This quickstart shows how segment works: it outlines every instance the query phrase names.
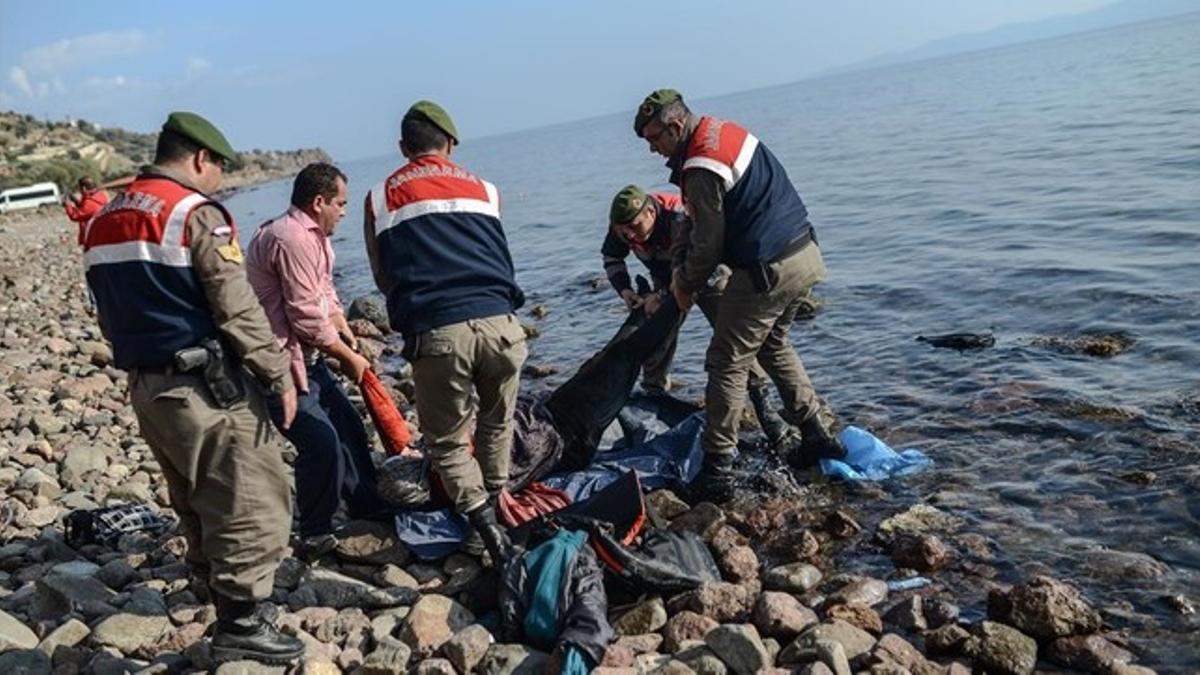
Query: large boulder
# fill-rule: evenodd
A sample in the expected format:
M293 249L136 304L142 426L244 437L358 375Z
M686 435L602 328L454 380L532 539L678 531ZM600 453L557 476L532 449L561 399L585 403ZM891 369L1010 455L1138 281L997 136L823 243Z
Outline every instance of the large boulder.
M1072 635L1093 633L1098 630L1102 622L1101 616L1080 594L1074 587L1047 576L1039 575L1024 584L1020 584L1007 591L994 590L988 596L988 614L991 619L1013 626L1027 634L1044 641Z

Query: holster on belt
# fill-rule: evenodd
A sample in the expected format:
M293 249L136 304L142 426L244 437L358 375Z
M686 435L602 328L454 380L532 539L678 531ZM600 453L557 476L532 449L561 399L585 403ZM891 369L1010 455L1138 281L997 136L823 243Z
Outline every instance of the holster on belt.
M183 349L176 353L174 359L176 372L200 372L207 388L218 406L222 408L229 408L243 400L245 396L244 385L237 375L235 366L225 358L223 347L217 338L209 338L202 341L199 346Z

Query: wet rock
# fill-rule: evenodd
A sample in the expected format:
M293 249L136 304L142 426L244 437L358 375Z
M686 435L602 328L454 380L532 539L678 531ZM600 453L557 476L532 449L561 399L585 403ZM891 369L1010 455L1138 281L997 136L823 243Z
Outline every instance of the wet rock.
M522 375L527 378L532 379L539 379L551 376L559 372L558 368L554 366L538 364L525 364L522 369Z
M872 659L881 664L893 663L915 674L928 665L925 657L911 644L896 634L889 633L880 638L872 653Z
M172 628L170 620L167 616L142 616L124 613L120 613L105 618L94 627L92 633L92 641L95 645L112 647L125 654L132 654L140 648L154 644Z
M620 636L635 635L656 632L666 624L667 618L667 612L662 598L653 598L637 605L623 614L614 622L613 627L615 633Z
M646 498L649 507L653 509L659 516L667 520L673 520L691 509L687 503L670 490L666 489L660 489L649 493Z
M464 628L453 635L442 647L442 652L458 672L465 673L471 672L482 659L491 645L494 641L492 634L481 625L474 624Z
M1192 599L1185 595L1181 594L1163 596L1163 601L1176 612L1186 616L1196 614L1196 603Z
M689 511L671 521L670 528L675 531L689 531L699 535L707 540L714 533L725 523L725 514L720 508L708 502L700 502Z
M822 573L814 565L798 562L773 568L766 573L763 578L763 584L765 588L794 593L803 593L815 587L822 580Z
M1020 584L1007 591L993 590L988 597L988 616L993 620L1009 624L1026 633L1040 639L1049 640L1070 635L1092 633L1099 629L1101 622L1100 614L1088 604L1074 587L1047 576L1039 575L1024 584Z
M482 675L540 675L546 667L549 658L547 654L519 644L493 644L480 663L478 672Z
M950 532L956 530L962 526L962 520L927 504L916 504L905 511L890 517L881 522L876 531L876 536L882 543L889 543L901 535L917 535L929 533Z
M717 555L717 563L725 578L737 583L758 579L759 558L749 546L737 545L728 548Z
M50 657L42 651L33 649L11 650L0 655L0 672L10 675L49 675L53 671Z
M891 558L896 567L913 569L923 573L928 573L941 569L954 560L954 552L935 535L924 534L898 536L892 543Z
M6 652L10 650L31 650L38 646L39 641L36 635L29 628L5 611L0 610L0 652Z
M739 621L750 612L757 595L751 587L724 582L710 582L703 584L700 588L685 594L678 599L681 608L690 610L714 619L719 623Z
M927 624L923 609L923 598L919 594L904 599L897 603L885 613L883 620L887 623L893 625L910 632L918 632L927 629Z
M668 619L663 631L664 640L663 647L665 651L673 653L678 651L685 642L695 640L703 640L706 634L719 625L717 621L709 617L693 611L686 610L675 614Z
M915 340L924 342L935 348L954 349L959 351L985 349L995 345L995 337L990 333L950 333L930 336L920 335Z
M548 315L550 311L548 306L544 304L537 304L529 310L529 315L536 319L543 319Z
M1131 336L1121 333L1109 334L1088 334L1076 336L1040 336L1033 339L1032 343L1037 346L1069 354L1082 354L1102 358L1109 358L1117 355L1129 349L1136 342Z
M839 619L877 636L882 633L882 622L878 614L869 607L859 604L833 605L826 610L826 619Z
M767 546L772 555L781 560L801 561L813 559L820 550L820 542L812 532L807 529L787 529L769 537Z
M373 325L380 331L384 333L390 332L390 328L387 313L382 298L373 295L355 298L348 309L346 316L348 321L365 320Z
M761 594L753 610L753 622L762 635L787 639L793 638L808 627L818 622L818 617L813 611L802 604L794 597L786 593L768 591Z
M958 619L960 614L960 610L958 606L945 600L939 599L932 599L923 602L923 612L929 628L937 628L949 624L955 623Z
M1115 645L1100 635L1093 634L1058 638L1050 644L1047 655L1049 660L1061 666L1089 673L1109 673L1117 664L1127 664L1134 660L1133 654Z
M1037 644L1034 639L1007 625L990 621L983 621L976 628L975 639L969 641L965 646L965 652L976 660L976 666L998 675L1027 675L1033 672L1037 659Z
M851 515L844 511L840 510L835 510L826 516L823 523L823 527L830 535L836 539L846 539L855 536L861 531L862 527Z
M887 599L888 589L886 582L872 578L863 578L851 582L840 588L829 596L826 601L827 607L839 604L856 604L871 607Z
M359 670L362 675L404 675L408 672L407 665L412 655L409 647L401 642L389 639L379 644L376 649L366 656Z
M809 628L781 652L778 659L781 664L802 662L801 655L816 649L818 643L824 639L839 643L845 651L847 658L851 663L870 652L877 640L868 633L857 627L840 620L823 622Z
M754 626L746 624L729 624L719 626L708 633L704 639L706 645L735 673L752 675L771 665L771 661Z
M405 619L399 635L400 639L411 648L416 658L423 659L433 655L443 644L461 630L474 623L475 618L471 612L450 598L439 595L426 595L415 603Z
M1084 572L1103 580L1116 583L1125 583L1132 579L1156 579L1166 574L1170 570L1167 566L1150 556L1141 552L1123 551L1096 547L1087 550L1080 555L1079 562Z
M956 624L950 624L925 632L924 636L925 646L930 654L941 655L953 655L962 653L964 646L971 637L969 632Z

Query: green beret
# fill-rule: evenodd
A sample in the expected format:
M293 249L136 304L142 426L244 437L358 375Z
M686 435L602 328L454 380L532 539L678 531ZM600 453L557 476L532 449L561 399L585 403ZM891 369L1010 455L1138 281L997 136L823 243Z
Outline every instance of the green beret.
M682 100L682 95L674 89L665 88L656 90L647 96L639 107L634 119L634 129L636 134L640 136L645 125L659 113L664 106L678 100Z
M236 160L236 153L224 135L206 119L199 115L189 112L172 112L162 127L162 131L173 131L193 141L213 153L231 161Z
M620 225L630 223L645 207L649 199L645 191L638 186L631 184L621 189L614 198L610 210L610 225Z
M404 118L415 117L423 118L437 127L451 138L452 144L457 145L459 141L458 133L452 120L443 108L434 102L426 100L420 100L412 105L406 113Z

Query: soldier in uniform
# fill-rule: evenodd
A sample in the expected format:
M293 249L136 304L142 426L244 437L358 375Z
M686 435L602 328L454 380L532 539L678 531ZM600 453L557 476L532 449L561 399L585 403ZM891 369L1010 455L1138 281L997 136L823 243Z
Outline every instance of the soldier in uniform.
M408 161L369 192L365 202L364 238L377 287L386 296L390 325L404 336L406 358L411 362L420 424L430 458L456 510L466 517L474 532L467 540L484 544L498 564L509 544L506 531L498 522L494 502L509 477L513 414L517 396L520 370L526 356L525 333L513 312L524 303L524 294L516 283L512 261L500 216L500 199L496 188L449 159L460 137L449 115L433 101L418 101L405 113L401 125L400 149ZM469 448L474 417L474 454Z
M216 660L250 659L282 665L301 657L304 643L279 631L261 616L258 603L270 595L277 566L284 554L291 523L291 500L280 445L267 412L264 396L277 397L287 427L295 415L296 398L287 355L278 347L264 312L246 279L233 218L209 194L220 188L226 163L236 156L226 138L202 116L178 111L168 117L159 136L153 165L145 167L125 192L112 200L91 223L84 242L88 284L95 297L101 329L113 346L115 367L128 371L132 402L141 432L161 467L188 545L187 560L212 597L218 611L212 651Z
M826 271L807 210L781 164L759 140L734 122L692 114L676 90L660 89L648 95L636 112L633 131L648 142L651 151L666 158L672 184L680 185L686 210L693 224L677 265L673 269L670 290L681 308L688 308L720 263L733 270L718 305L713 337L706 355L706 427L703 437L705 460L695 483L694 497L722 502L730 498L736 479L733 460L748 371L756 359L774 381L784 404L783 416L798 427L802 438L788 453L788 462L797 467L810 466L822 457L844 457L845 449L824 424L821 403L790 340L789 330L798 312L805 306L811 287L825 277Z
M664 193L647 193L638 185L627 185L615 195L610 208L610 226L601 248L604 268L610 282L630 311L642 307L648 315L655 312L669 289L674 255L680 255L690 224L679 195ZM750 364L748 390L755 413L770 445L777 449L797 439L795 430L772 409L769 398L769 384L766 374L756 361ZM681 311L679 321L660 347L643 363L642 386L649 393L665 393L670 387L669 373L675 354L679 332L687 313ZM730 273L729 267L718 265L713 276L694 299L710 326L715 325L719 298ZM654 284L651 293L639 294L633 287L625 260L631 253L644 264Z

